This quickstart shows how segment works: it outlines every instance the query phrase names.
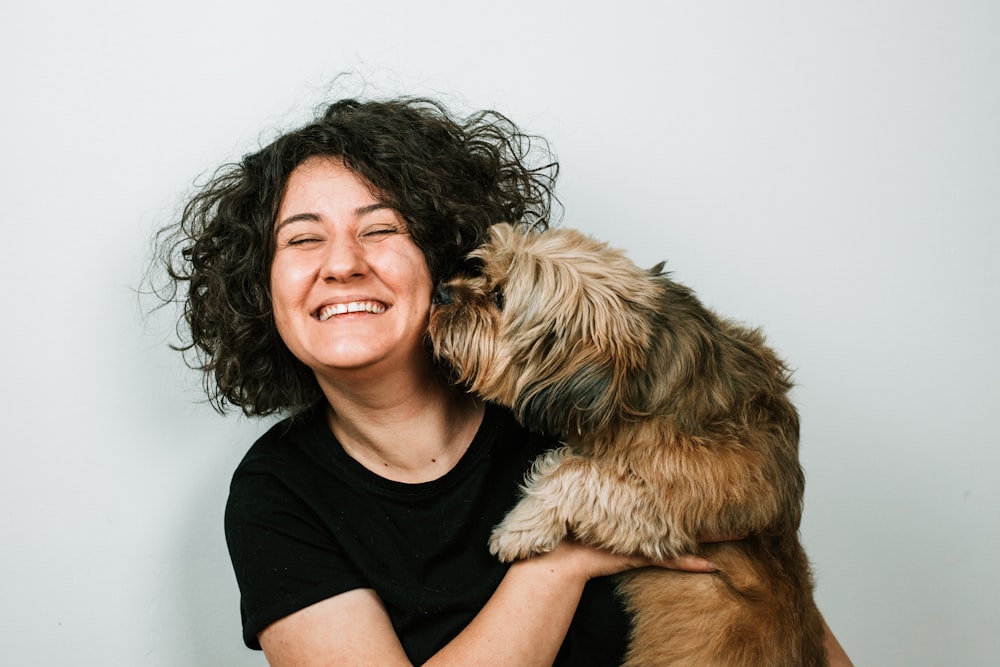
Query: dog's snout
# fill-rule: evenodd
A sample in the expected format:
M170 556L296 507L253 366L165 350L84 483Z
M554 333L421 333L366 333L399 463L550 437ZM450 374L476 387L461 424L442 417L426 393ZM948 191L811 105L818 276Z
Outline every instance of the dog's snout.
M452 292L445 284L438 284L434 290L432 298L432 304L438 306L448 305L452 303Z

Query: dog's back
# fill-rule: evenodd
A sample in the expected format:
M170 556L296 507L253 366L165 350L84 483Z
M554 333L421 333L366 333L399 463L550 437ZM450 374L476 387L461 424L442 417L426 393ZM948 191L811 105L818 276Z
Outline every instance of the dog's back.
M792 386L787 368L766 343L760 331L720 318L703 306L689 290L662 275L652 275L663 291L663 306L654 316L659 325L649 348L649 362L632 383L646 400L636 397L637 408L647 414L638 450L625 454L659 498L652 503L661 515L644 519L659 521L673 513L671 554L694 547L720 568L716 575L702 576L659 569L623 574L621 587L634 620L627 667L662 665L808 667L826 665L823 625L813 600L810 566L797 534L802 508L804 478L798 459L799 417L787 394ZM607 441L604 456L627 447L635 421L620 421L613 445ZM744 540L697 546L697 538L750 532ZM650 428L659 432L660 442L651 442Z
M721 569L715 575L697 575L658 568L650 568L621 575L620 590L624 596L632 619L633 631L624 667L678 666L686 667L826 667L827 661L823 647L824 629L812 598L806 556L796 541L779 538L749 537L737 543L722 543L705 548L702 553Z

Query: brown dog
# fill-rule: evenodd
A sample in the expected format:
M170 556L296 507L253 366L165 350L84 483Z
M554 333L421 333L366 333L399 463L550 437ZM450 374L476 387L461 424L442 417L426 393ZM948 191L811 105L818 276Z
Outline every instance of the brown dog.
M761 333L719 318L701 304L691 291L667 278L660 265L648 271L636 267L623 253L571 229L555 229L537 234L501 224L492 228L491 239L470 257L482 267L475 275L456 277L439 288L431 315L430 336L436 355L455 371L457 379L482 398L509 407L527 427L562 438L566 445L539 459L527 481L523 497L494 532L489 546L504 562L548 551L567 536L619 553L661 558L701 552L721 569L717 575L697 575L650 567L624 574L621 586L634 625L625 665L632 667L679 665L804 667L826 665L821 620L813 601L809 563L797 537L805 483L798 459L798 416L787 395L791 385L787 368L765 343ZM749 534L741 541L699 547L698 536Z

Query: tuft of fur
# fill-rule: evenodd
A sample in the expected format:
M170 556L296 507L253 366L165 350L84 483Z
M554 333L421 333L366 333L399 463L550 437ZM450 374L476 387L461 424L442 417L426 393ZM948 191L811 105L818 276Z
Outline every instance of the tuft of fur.
M826 665L822 624L812 596L811 568L798 538L805 480L798 459L798 414L787 396L791 386L789 369L766 344L761 332L722 318L705 308L689 289L671 280L661 266L641 270L622 252L577 231L565 228L538 233L496 224L489 240L469 257L481 270L442 283L430 317L429 335L436 357L452 369L456 380L484 399L509 407L525 426L561 438L565 445L539 458L525 483L522 498L493 532L489 548L505 562L548 551L567 536L619 553L661 558L700 552L721 568L717 574L700 576L651 567L621 575L620 587L633 620L627 667L663 665L801 667ZM698 536L748 534L739 542L699 545Z

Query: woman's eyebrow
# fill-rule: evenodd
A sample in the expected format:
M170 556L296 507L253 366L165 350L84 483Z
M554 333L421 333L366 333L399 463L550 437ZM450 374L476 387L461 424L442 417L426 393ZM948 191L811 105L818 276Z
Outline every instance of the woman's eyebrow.
M372 204L360 207L354 210L355 215L359 217L378 210L387 209L392 209L392 206L384 202L377 202Z
M280 221L275 225L274 232L276 234L286 225L302 221L316 222L320 221L320 215L313 213L298 213L290 216Z

